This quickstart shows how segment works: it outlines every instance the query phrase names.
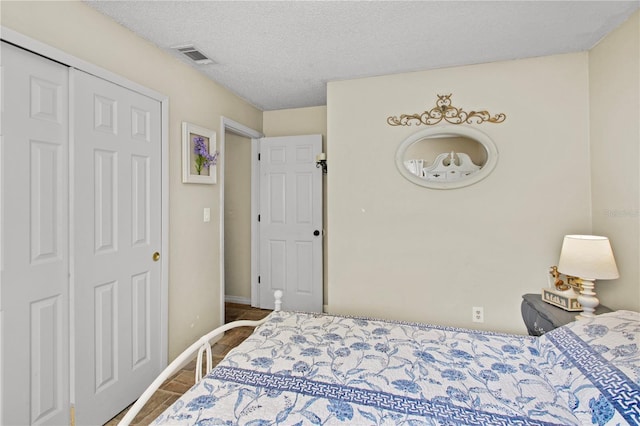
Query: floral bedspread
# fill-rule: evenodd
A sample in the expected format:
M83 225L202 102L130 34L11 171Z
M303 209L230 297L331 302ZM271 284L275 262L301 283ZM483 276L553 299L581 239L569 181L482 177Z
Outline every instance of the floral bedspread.
M507 425L640 424L640 353L637 346L640 335L640 313L620 311L564 326L538 338L416 324L305 313L276 312L246 340L236 348L207 376L158 417L154 424L205 425L321 425L340 424L375 425Z

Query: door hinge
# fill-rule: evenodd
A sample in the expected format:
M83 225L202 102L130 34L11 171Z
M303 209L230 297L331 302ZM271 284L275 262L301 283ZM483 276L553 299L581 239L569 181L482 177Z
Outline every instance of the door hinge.
M261 216L262 215L258 214L258 222L262 221L261 220Z
M262 283L261 282L261 278L262 277L258 276L258 284Z
M262 154L258 153L258 161L262 160L261 159L261 155Z

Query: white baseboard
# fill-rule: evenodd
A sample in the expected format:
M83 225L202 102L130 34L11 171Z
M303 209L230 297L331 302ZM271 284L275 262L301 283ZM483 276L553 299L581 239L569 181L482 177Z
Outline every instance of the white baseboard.
M329 313L328 306L329 305L323 305L323 313Z
M247 305L251 305L251 300L252 299L238 296L225 295L225 302L232 303L242 304Z

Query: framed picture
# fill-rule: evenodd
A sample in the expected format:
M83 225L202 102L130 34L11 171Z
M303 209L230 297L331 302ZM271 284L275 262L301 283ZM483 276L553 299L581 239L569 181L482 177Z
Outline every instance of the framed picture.
M216 167L218 156L216 149L216 132L187 122L182 122L182 129L183 167L183 183L215 184L217 172Z

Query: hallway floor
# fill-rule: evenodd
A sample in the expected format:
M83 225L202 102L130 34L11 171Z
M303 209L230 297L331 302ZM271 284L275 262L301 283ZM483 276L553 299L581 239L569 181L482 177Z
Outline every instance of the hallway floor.
M168 380L156 391L130 425L148 425L194 384L195 368L195 360L194 360ZM247 338L253 331L253 327L241 327L229 331L212 347L213 361L214 367L231 350ZM259 320L268 315L271 311L263 310L246 305L231 303L225 303L225 323L237 320ZM106 424L106 426L115 426L126 413L129 407L120 413Z

